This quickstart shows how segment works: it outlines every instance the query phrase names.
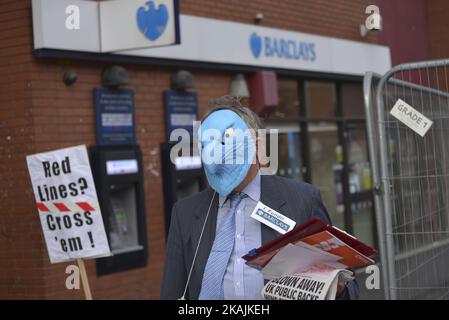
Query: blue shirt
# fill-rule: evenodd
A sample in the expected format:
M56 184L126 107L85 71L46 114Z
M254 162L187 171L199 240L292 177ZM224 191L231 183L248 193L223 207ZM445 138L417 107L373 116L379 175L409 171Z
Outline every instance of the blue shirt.
M227 300L241 300L245 299L258 300L263 299L261 294L264 284L264 280L261 272L246 265L244 260L241 257L248 253L251 249L261 246L261 227L260 222L250 217L253 210L260 199L261 189L261 178L259 172L254 178L242 191L248 196L241 201L236 209L235 217L236 229L234 247L225 272L224 279L224 298ZM219 197L219 206L217 220L217 230L221 220L230 208L230 202L227 198Z

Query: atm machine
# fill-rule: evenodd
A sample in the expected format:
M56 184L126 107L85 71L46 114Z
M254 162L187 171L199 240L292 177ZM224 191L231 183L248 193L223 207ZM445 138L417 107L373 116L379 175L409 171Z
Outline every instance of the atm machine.
M112 255L111 257L100 258L96 260L98 276L145 266L147 262L147 245L146 222L145 216L142 159L140 148L136 145L124 145L122 146L96 146L90 148L91 165L104 223Z
M180 199L194 194L204 189L207 185L207 181L201 164L201 160L199 155L176 155L174 159L170 159L170 154L172 149L176 144L178 142L167 142L162 144L161 145L161 157L163 181L164 204L165 212L165 227L166 237L168 235L171 219L171 213L174 203Z

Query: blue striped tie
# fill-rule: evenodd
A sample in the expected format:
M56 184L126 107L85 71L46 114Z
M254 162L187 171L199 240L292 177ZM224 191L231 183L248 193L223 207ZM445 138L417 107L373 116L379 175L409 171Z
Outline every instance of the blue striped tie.
M224 300L224 292L223 281L225 272L233 249L235 237L235 215L236 209L239 204L247 195L243 193L232 193L230 197L231 206L222 219L218 228L217 233L206 266L202 282L201 291L199 297L200 300Z

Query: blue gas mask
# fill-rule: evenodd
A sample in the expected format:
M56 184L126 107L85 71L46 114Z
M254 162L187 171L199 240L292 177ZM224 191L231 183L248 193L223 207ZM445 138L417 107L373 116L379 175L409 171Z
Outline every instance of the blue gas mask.
M236 113L228 109L224 109L213 112L204 120L199 129L199 148L204 169L210 186L222 197L227 197L246 177L252 164L254 163L256 151L255 133L251 132L243 119Z

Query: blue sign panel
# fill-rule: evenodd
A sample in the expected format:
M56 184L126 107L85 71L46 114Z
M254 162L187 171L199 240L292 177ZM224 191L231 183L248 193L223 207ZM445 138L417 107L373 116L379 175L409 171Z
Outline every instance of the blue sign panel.
M136 144L135 129L135 111L133 90L125 89L94 88L96 120L96 139L97 145L113 145Z
M167 138L168 140L172 131L179 128L187 130L191 135L193 132L193 122L197 120L198 115L197 96L196 92L179 92L168 90L164 92L165 114Z

